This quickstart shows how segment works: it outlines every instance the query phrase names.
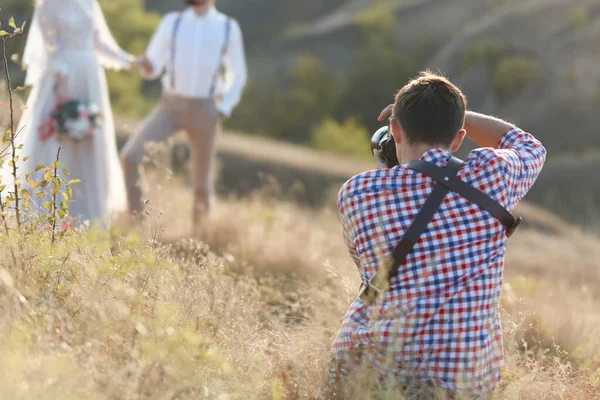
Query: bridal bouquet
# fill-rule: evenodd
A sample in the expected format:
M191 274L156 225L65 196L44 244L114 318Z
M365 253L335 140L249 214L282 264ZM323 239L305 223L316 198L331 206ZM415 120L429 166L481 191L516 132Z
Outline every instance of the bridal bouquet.
M59 103L56 108L51 114L48 122L40 127L40 138L45 141L55 134L66 136L77 142L92 136L95 129L100 126L100 115L97 107L93 104L73 100L63 103Z

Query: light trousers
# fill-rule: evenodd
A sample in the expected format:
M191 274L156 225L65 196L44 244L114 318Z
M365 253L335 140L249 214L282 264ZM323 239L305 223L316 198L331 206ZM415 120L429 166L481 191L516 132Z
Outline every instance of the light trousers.
M122 151L121 156L128 195L129 208L131 212L143 212L142 190L140 184L140 165L144 159L146 143L165 141L172 135L181 130L186 131L189 141L190 158L189 167L190 184L193 190L195 206L194 213L195 222L199 222L196 217L210 212L212 190L210 178L212 170L212 160L214 156L216 136L220 130L220 117L214 99L190 99L164 93L159 103L151 114L146 118L137 134L128 141Z

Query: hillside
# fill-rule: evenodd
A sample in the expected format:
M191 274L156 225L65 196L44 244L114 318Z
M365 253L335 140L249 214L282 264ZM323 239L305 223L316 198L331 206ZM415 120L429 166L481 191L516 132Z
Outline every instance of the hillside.
M593 171L600 169L600 137L594 133L600 117L596 110L600 100L600 73L596 67L600 53L596 39L600 34L600 3L593 0L484 0L310 0L303 2L264 0L247 1L219 0L218 7L238 19L244 31L250 70L249 86L241 103L228 124L228 130L250 132L310 147L313 131L327 118L338 120L356 116L366 128L358 134L365 136L376 127L375 114L392 96L395 90L415 71L425 68L439 69L460 85L468 96L471 108L510 119L542 139L549 151L547 166L529 196L531 200L574 222L596 229L600 218L600 189ZM102 0L111 27L120 42L137 54L144 46L153 28L136 3ZM125 113L135 113L138 119L150 110L158 90L157 82L142 84L135 74L111 74L109 80L114 108ZM31 4L15 0L9 0L9 11L26 20ZM181 3L148 0L147 7L160 12L181 8ZM402 58L380 66L380 55L388 56L390 52L399 54ZM120 14L135 16L138 28L132 32L125 26L129 18ZM393 17L393 46L387 39L388 17ZM284 167L279 171L282 182L297 173ZM311 61L298 63L299 56L314 55L318 63ZM24 37L9 46L9 51L16 51L23 45ZM23 77L16 65L13 69L15 83L19 84ZM252 178L245 186L253 188L260 178ZM301 76L295 84L290 85L290 75ZM360 152L366 146L360 141L356 146ZM225 165L233 164L224 156ZM258 162L257 169L267 168ZM128 14L119 13L121 6Z

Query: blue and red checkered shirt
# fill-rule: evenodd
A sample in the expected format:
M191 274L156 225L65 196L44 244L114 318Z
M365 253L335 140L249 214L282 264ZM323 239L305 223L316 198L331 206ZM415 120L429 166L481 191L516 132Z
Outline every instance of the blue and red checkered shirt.
M390 287L375 304L368 308L359 297L350 306L333 346L330 374L333 382L356 366L366 349L372 356L371 361L383 380L390 379L399 382L430 381L446 389L476 396L493 389L499 383L503 361L503 345L498 303L502 289L504 260L507 238L504 226L489 213L454 192L450 191L396 276L390 282ZM402 166L366 172L351 178L340 190L338 202L346 244L364 283L368 282L382 261L401 239L424 204L435 184L431 178ZM485 193L511 211L533 185L545 162L546 150L532 135L516 128L505 134L497 148L480 148L470 152L457 176ZM424 153L420 159L444 168L451 154L444 149L433 149Z

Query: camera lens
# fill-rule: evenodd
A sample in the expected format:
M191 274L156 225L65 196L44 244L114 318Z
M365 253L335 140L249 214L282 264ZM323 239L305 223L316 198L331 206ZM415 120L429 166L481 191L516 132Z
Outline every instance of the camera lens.
M391 168L399 164L396 153L395 142L389 130L388 125L377 130L373 135L370 142L371 146L371 154L376 148L380 153L381 157L387 166Z

